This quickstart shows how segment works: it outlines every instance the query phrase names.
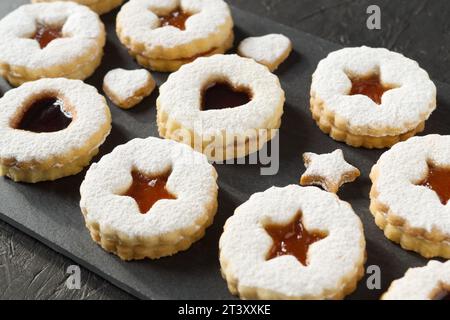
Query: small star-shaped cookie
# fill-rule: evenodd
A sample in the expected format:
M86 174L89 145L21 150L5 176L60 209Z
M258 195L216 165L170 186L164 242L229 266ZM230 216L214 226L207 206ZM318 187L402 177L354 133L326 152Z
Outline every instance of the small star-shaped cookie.
M342 150L338 149L331 153L319 155L314 153L304 153L303 158L307 169L301 178L300 184L304 186L311 185L319 185L328 192L337 193L340 187L344 184L349 182L353 182L356 178L360 176L360 171L355 167L345 161Z

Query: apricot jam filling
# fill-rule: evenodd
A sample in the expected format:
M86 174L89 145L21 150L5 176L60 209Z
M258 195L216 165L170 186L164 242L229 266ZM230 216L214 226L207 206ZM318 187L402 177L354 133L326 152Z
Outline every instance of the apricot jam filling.
M159 17L161 27L168 26L172 26L177 28L181 30L185 30L185 24L188 19L191 15L191 14L185 12L181 9L179 8L175 10L166 15L162 16Z
M62 32L62 27L48 26L44 24L38 22L37 26L36 31L33 37L33 39L37 41L39 44L41 49L45 48L49 43L56 39L61 38L63 37Z
M384 93L394 88L395 87L382 85L379 75L375 74L367 77L359 77L351 78L352 88L349 95L364 95L368 97L376 103L380 105L382 102L382 97Z
M142 214L148 213L150 209L154 206L154 204L160 200L167 199L176 199L176 197L166 190L166 185L169 175L151 176L145 175L138 171L134 170L132 173L133 183L124 195L130 197L134 199L138 205L139 209Z
M434 191L438 195L440 200L443 205L446 205L450 199L450 168L441 168L433 166L429 166L428 176L420 185L424 186Z
M301 215L298 215L293 221L286 225L272 225L266 226L265 230L271 237L273 241L273 245L268 254L267 261L281 256L288 255L294 256L302 265L307 266L307 256L310 245L325 238L327 236L322 233L316 232L310 232L303 226Z

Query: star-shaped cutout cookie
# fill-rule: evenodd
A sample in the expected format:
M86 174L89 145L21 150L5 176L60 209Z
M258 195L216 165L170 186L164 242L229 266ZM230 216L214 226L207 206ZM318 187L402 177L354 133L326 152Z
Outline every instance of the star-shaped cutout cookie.
M300 184L304 186L313 185L319 185L328 192L337 193L340 187L344 184L349 182L353 182L356 178L360 176L360 171L355 167L345 161L342 150L338 149L331 153L319 155L314 153L304 153L303 158L307 169L301 178Z

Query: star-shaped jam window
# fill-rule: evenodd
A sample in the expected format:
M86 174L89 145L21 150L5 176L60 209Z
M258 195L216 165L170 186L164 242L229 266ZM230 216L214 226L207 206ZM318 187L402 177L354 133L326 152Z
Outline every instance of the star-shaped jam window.
M308 262L308 252L310 245L323 239L326 237L326 233L319 231L309 232L304 226L302 222L302 216L300 212L293 221L286 225L270 225L265 227L266 232L270 235L273 241L273 245L268 254L267 260L271 260L278 257L288 255L294 256L302 265L307 266Z
M440 200L443 205L447 205L450 199L450 168L443 168L437 167L433 165L429 165L428 176L420 185L424 186L434 191L438 196Z
M390 90L397 88L397 86L393 85L389 85L383 84L378 73L364 77L349 77L352 83L352 87L349 95L364 95L368 97L377 104L380 105L382 104L382 98L385 93Z

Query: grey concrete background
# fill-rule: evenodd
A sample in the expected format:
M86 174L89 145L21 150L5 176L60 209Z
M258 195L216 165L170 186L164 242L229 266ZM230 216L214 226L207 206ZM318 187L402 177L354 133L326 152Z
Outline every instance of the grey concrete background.
M366 45L381 46L401 52L416 60L429 72L433 79L450 83L450 19L450 2L446 0L393 0L389 1L343 0L227 0L230 4L326 39L348 46ZM28 236L0 221L0 299L131 299L132 297L87 270L82 269L82 290L68 290L65 285L67 275L65 271L72 262ZM371 4L380 5L382 12L382 31L369 31L365 26L367 16L366 9ZM27 0L9 1L11 10Z

